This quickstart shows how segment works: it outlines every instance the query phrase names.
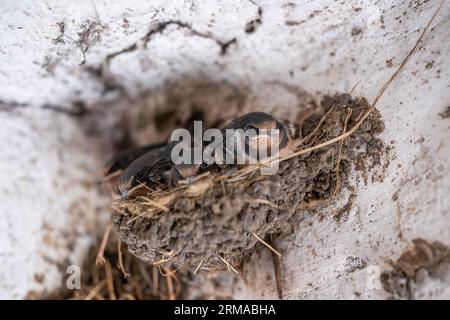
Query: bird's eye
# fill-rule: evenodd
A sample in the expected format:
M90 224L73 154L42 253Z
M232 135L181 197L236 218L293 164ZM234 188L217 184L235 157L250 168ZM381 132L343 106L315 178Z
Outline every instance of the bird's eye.
M211 165L206 163L206 162L203 162L200 166L201 169L205 169L209 167Z
M248 125L245 127L245 131L250 130L254 130L256 133L257 135L259 132L259 128L258 128L253 125Z
M134 176L133 175L133 179L136 179L143 180L145 176L144 177L144 172L141 171L139 172Z

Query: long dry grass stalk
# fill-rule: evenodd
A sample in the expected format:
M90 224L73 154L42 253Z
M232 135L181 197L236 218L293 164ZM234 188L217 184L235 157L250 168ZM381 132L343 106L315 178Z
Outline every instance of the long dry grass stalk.
M323 123L329 115L334 109L334 106L332 106L325 114L320 120L319 122L312 132L306 136L303 140L301 140L299 144L301 145L303 144L307 144L309 138L311 138L319 129Z
M204 262L202 259L195 269L193 273L196 274L200 269Z
M224 262L227 267L227 268L229 271L233 271L235 274L239 274L239 272L225 259L221 256L220 255L218 256L221 261Z
M168 296L169 300L174 300L176 299L175 295L174 290L172 279L173 274L172 274L165 269L165 271L168 275L166 278L167 287L168 291Z
M278 256L278 258L280 258L282 257L281 253L280 253L274 248L261 238L256 234L254 233L252 233L253 236L264 245L270 250Z
M112 227L112 223L110 222L108 225L106 230L103 236L101 244L99 248L98 253L96 259L96 265L103 265L105 262L104 254L108 241Z
M114 281L112 268L110 263L107 259L104 265L105 269L106 283L109 295L109 299L112 300L116 300L116 296L114 286Z
M344 140L341 140L340 142L338 156L336 167L335 169L336 173L336 186L334 189L332 197L334 198L334 197L338 191L340 186L340 177L339 175L340 163L342 155L342 151ZM343 133L345 133L347 129L348 122L352 114L352 109L348 109L346 117L344 121L344 124Z
M95 287L93 287L86 297L85 296L84 300L91 300L103 289L106 284L106 280L101 280L103 281L98 282Z
M129 275L130 274L126 272L123 262L122 250L121 249L122 241L119 239L117 243L118 262L118 266L119 270L121 270L122 273L124 278L127 278Z

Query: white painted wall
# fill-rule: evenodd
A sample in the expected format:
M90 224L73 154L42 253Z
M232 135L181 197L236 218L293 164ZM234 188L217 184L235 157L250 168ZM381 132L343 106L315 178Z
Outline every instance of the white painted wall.
M326 0L296 1L117 1L9 1L0 3L0 138L0 298L22 298L51 292L61 285L67 265L80 262L89 245L101 233L109 215L109 198L95 184L102 164L112 151L112 146L104 144L119 139L105 129L113 127L128 110L126 103L114 104L114 100L128 101L146 91L165 90L174 83L189 82L199 78L214 82L226 81L230 86L247 90L246 109L257 104L262 109L288 115L299 101L291 87L300 87L310 93L348 91L357 83L356 94L372 98L412 46L438 5L438 1L336 1ZM450 119L442 119L438 114L450 106L450 3L446 1L429 34L378 105L387 126L382 138L394 147L394 156L383 183L360 184L360 191L348 220L338 225L332 217L321 220L308 215L296 234L277 238L276 247L282 252L283 296L289 298L387 298L383 289L368 290L366 268L349 273L345 271L347 257L357 257L384 270L390 268L385 261L397 258L409 245L411 240L418 237L450 244L449 190L450 148L448 141ZM257 277L272 270L263 251L261 258L252 259L256 272L249 272L229 291L235 298L276 297L273 285ZM135 43L138 49L112 58L105 77L118 88L104 93L105 80L97 78L87 71L88 66L105 65L106 56ZM190 24L192 29L171 25L161 34L155 34L145 47L142 38L157 22L175 20ZM435 289L448 286L448 280L425 280L421 292L432 292L432 297L450 298L449 291ZM84 59L80 49L80 35L89 23L98 23L87 39L90 44ZM73 109L80 100L86 105L87 116L79 117L56 111L63 108ZM244 32L247 22L256 18L258 5L263 9L262 22L251 35ZM149 128L131 137L141 143L151 139L155 129L149 122ZM237 42L228 47L226 54L220 55L220 44L234 38ZM91 123L90 113L104 114L104 123ZM64 22L66 26L63 42L55 40L60 34L58 22ZM398 237L398 211L400 207L404 241ZM147 97L150 105L158 105L151 94ZM398 201L391 198L398 190ZM352 30L362 32L352 36Z

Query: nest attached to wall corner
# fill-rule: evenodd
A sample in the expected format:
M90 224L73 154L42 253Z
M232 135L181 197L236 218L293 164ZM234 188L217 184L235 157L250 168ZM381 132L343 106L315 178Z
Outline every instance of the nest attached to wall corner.
M278 174L263 177L256 166L218 174L212 173L198 177L193 183L181 185L171 190L151 192L144 196L120 202L114 202L113 223L121 238L133 255L152 263L166 262L178 269L211 271L229 269L234 270L259 242L271 234L282 232L293 232L293 227L290 223L292 217L306 207L310 208L331 201L339 190L346 187L351 165L361 161L366 162L366 168L379 164L388 147L375 136L385 129L378 110L371 110L365 98L353 98L346 94L325 97L318 109L304 119L301 125L303 139L299 151L291 157L280 162Z

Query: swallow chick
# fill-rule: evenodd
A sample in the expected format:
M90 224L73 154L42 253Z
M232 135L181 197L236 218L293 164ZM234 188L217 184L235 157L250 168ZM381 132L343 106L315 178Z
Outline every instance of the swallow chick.
M119 171L123 171L135 160L144 154L150 151L155 149L160 148L166 144L164 143L158 143L156 144L150 144L139 147L126 150L122 151L115 155L111 158L109 160L105 165L103 169L103 176L106 177Z
M172 142L150 150L136 159L127 167L119 178L118 185L118 190L121 197L121 201L125 200L135 193L143 184L150 188L160 187L162 189L175 186L180 180L189 178L197 173L199 165L176 165L172 162L171 153L175 143Z
M259 148L267 148L267 153L270 157L283 156L292 152L296 145L295 141L297 140L299 132L298 126L286 121L280 121L269 114L262 112L251 112L235 119L225 126L222 130L225 134L227 128L235 130L241 129L245 132L249 132L253 133L245 136L245 156L248 158L254 158L250 155L257 155L257 159L252 159L260 161L265 159L259 159ZM224 151L229 153L235 152L232 150L228 150L225 141L224 144ZM278 154L272 154L272 150L276 147L278 148ZM277 129L278 136L273 134L272 130Z

